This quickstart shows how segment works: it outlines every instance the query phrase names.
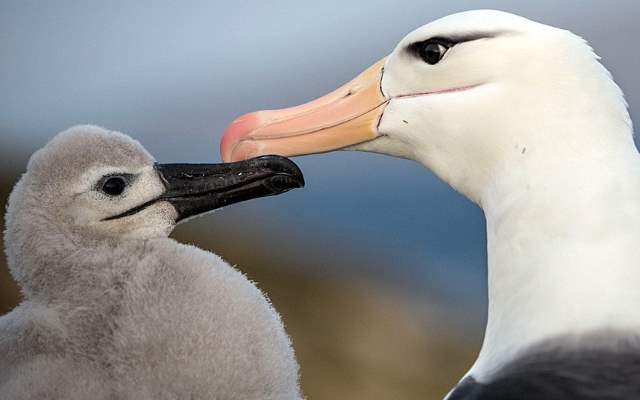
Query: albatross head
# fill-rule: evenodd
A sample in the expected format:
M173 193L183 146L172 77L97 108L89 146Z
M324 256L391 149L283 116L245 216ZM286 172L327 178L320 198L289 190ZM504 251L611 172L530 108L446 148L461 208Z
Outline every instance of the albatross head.
M455 188L481 205L487 185L507 169L513 169L513 160L531 159L544 153L539 162L554 156L567 157L576 151L576 143L600 142L603 137L585 132L612 131L611 124L629 129L630 121L621 93L588 45L580 38L572 33L499 11L482 10L454 14L421 27L404 37L391 54L339 89L312 102L292 108L251 113L238 118L227 129L221 143L221 153L224 161L234 161L265 154L297 155L347 149L377 152L412 159L422 163ZM630 134L625 133L619 140L630 142Z
M303 185L303 178L297 166L283 157L270 156L229 164L158 164L138 142L123 134L94 126L77 126L61 133L31 157L26 172L12 192L8 205L6 238L8 259L12 273L25 289L37 285L43 269L55 269L60 263L51 260L62 260L79 251L90 251L100 245L111 243L117 245L135 240L167 237L179 221L234 203L258 197L278 194Z

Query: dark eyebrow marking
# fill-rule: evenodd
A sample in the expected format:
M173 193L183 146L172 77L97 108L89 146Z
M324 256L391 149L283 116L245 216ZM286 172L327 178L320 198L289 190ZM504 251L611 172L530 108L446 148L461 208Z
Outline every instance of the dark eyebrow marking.
M496 32L474 32L463 34L456 34L445 36L436 36L410 44L407 49L414 54L418 54L420 48L426 43L435 43L440 44L448 48L452 47L457 44L483 39L493 38L505 33L504 31L498 31Z

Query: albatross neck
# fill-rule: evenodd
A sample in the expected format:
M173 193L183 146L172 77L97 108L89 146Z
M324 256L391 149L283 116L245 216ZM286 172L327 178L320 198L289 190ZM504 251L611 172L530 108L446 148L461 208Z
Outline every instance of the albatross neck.
M549 338L601 329L640 329L640 196L640 158L634 146L630 126L622 122L600 127L605 130L590 134L585 127L564 127L552 143L532 142L526 153L509 159L484 194L482 204L487 222L488 280L488 319L483 346L478 359L470 372L480 381L528 347Z

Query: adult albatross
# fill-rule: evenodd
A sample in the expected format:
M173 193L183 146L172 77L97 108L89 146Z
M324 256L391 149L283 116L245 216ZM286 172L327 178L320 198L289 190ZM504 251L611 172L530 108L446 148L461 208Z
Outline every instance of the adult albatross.
M482 10L450 15L407 34L390 55L341 88L317 100L298 107L253 113L240 117L228 127L220 145L224 161L239 160L263 154L300 155L346 148L381 153L417 160L482 208L487 219L489 299L488 319L483 345L474 366L451 392L448 399L626 399L640 396L640 212L640 158L634 145L632 127L622 92L585 41L569 32L503 12Z

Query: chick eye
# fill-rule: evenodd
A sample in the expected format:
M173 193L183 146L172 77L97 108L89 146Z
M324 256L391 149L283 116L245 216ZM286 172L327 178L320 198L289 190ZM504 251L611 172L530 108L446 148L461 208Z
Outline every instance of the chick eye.
M100 190L104 193L110 196L117 196L122 194L127 186L127 182L125 178L120 176L113 176L106 179L102 184Z
M439 42L431 41L422 42L418 48L418 53L422 60L431 65L437 64L443 57L449 48L450 47L445 44Z

